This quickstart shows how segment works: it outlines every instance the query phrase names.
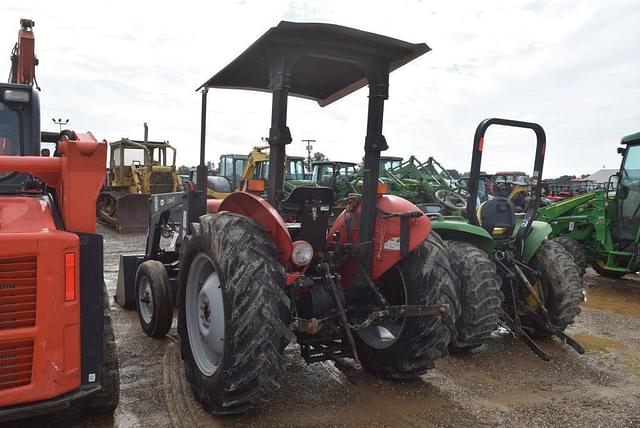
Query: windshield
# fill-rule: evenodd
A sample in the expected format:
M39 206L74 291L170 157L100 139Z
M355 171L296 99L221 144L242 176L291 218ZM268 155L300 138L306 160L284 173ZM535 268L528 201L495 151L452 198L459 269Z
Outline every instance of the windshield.
M0 101L0 155L8 156L11 155L20 155L20 135L19 131L20 127L20 117L17 111L11 109ZM12 172L6 171L0 171L0 179L1 179L7 176Z
M115 166L128 166L133 164L138 165L144 165L145 152L143 149L135 148L130 148L128 147L123 149L116 149L113 153L113 162Z
M623 180L640 180L640 145L629 147L624 163L623 168Z
M304 168L304 164L302 159L290 159L289 162L288 170L285 177L286 180L305 180Z
M618 191L617 195L619 220L616 225L617 238L627 240L633 240L640 224L640 145L628 147L621 170L621 177L618 186Z
M401 160L397 159L384 159L380 161L381 165L381 170L390 170L399 167L401 164Z

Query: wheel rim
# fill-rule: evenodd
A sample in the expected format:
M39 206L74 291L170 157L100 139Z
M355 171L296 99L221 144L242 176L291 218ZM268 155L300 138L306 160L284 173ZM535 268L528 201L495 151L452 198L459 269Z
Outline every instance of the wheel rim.
M386 320L373 324L363 329L357 331L358 336L369 346L375 349L386 349L392 346L400 337L404 329L406 318L403 317L399 319ZM408 304L407 299L406 283L403 275L399 267L395 267L397 275L393 275L393 278L398 278L398 280L383 283L380 287L380 291L385 297L390 305L403 305ZM402 285L398 294L398 282Z
M153 313L153 299L151 285L149 280L146 276L142 276L139 284L138 293L138 309L141 316L145 324L150 324L152 319Z
M213 375L217 370L224 353L224 342L225 322L223 296L219 277L210 258L204 253L199 253L194 259L190 267L186 286L185 303L185 313L189 343L195 362L202 373L207 376Z

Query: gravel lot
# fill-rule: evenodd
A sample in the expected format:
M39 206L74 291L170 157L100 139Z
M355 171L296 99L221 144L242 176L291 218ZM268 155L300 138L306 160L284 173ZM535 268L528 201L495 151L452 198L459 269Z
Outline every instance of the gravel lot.
M160 341L149 338L140 329L135 311L126 311L111 302L120 360L121 390L120 404L114 418L94 418L64 424L70 427L130 427L301 426L596 426L640 426L640 278L633 274L620 280L609 280L587 271L588 299L576 323L567 331L588 349L584 356L555 340L540 341L542 347L554 357L549 363L539 359L521 342L498 332L490 343L468 355L451 357L437 361L436 368L418 380L407 383L390 383L365 375L347 378L330 363L306 366L294 347L287 350L289 367L283 377L282 386L268 406L241 417L221 418L206 414L195 400L184 378L174 323L168 339ZM140 252L144 246L145 235L119 236L101 227L105 237L105 278L111 295L115 292L119 254ZM21 422L19 426L40 427L57 425L48 418Z

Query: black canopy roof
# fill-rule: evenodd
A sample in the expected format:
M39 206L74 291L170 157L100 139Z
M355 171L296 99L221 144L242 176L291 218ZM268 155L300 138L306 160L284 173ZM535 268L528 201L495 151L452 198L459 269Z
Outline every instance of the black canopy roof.
M384 36L337 25L313 23L295 23L283 21L276 26L270 29L233 61L198 88L221 88L269 91L269 73L273 62L284 55L285 59L292 60L292 74L289 91L290 95L316 100L320 106L325 106L368 84L366 64L381 64L391 72L430 50L425 43L415 44Z

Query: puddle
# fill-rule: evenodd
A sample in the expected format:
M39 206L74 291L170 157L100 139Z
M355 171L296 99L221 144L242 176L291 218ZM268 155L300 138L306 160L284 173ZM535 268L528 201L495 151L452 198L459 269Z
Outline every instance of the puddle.
M582 305L588 308L602 310L621 315L630 316L636 318L640 318L640 289L600 287L590 287L587 292L587 301Z
M573 334L572 337L585 347L588 354L598 354L602 356L610 356L604 359L614 367L621 363L631 369L634 374L640 376L640 356L636 354L624 343L618 340L585 334Z

